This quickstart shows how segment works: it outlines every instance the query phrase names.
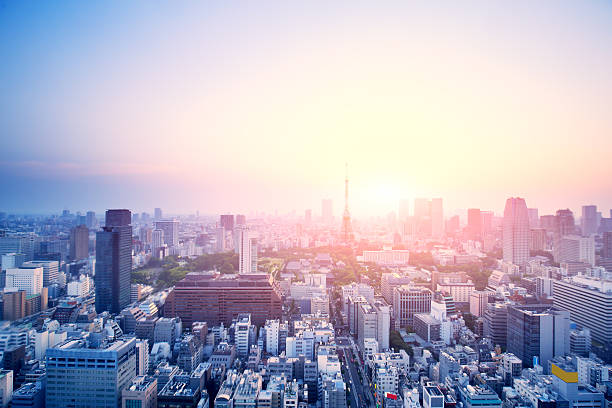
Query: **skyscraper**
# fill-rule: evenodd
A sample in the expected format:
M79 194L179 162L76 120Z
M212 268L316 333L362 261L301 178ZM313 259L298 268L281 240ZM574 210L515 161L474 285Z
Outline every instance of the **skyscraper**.
M598 227L598 222L597 205L587 205L582 207L581 225L582 235L587 236L597 233Z
M84 225L80 225L71 229L70 234L70 260L79 260L87 258L89 254L89 232L88 228Z
M86 224L87 228L92 229L96 229L98 225L97 219L94 211L88 211L86 214Z
M168 247L172 247L178 245L178 231L179 221L174 219L167 220L161 220L155 222L155 228L163 230L164 234L164 243L168 245Z
M530 228L539 228L540 223L539 216L539 212L537 208L528 208L528 213L530 225Z
M257 237L246 227L237 228L238 238L239 262L239 274L249 274L257 272L257 256L258 252L257 245Z
M235 225L238 226L245 226L246 224L246 216L242 214L236 214L235 219Z
M399 203L399 208L398 215L400 224L401 223L406 222L406 221L410 214L410 201L406 199L402 199Z
M157 220L161 220L163 217L162 213L162 209L160 208L155 208L154 211L154 219Z
M234 215L232 214L223 214L221 215L220 216L220 226L224 228L227 231L233 231L234 227Z
M131 212L126 209L107 210L105 226L96 235L96 249L95 284L96 294L95 299L97 312L107 311L118 313L130 303L130 299L132 259L132 239Z
M433 198L431 201L431 214L432 236L435 238L441 238L444 233L444 227L443 206L443 202L442 198Z
M565 236L570 235L574 235L576 232L575 222L573 214L571 210L567 209L561 209L556 212L555 219L553 237L553 253L555 261L558 262L560 254L561 239Z
M523 198L511 197L506 202L504 213L503 228L503 260L523 267L529 259L529 240L530 234L529 221L526 203Z
M330 199L323 199L322 202L322 219L323 223L330 224L333 222L333 211L332 200Z
M474 240L478 240L482 238L482 218L480 209L475 208L471 208L467 210L467 232L468 238Z

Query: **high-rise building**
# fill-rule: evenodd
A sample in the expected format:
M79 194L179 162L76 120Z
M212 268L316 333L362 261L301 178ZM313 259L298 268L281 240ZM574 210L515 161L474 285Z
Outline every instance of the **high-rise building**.
M77 260L86 259L89 255L89 232L88 228L84 225L80 225L71 229L70 234L70 260Z
M227 231L233 231L234 227L234 215L232 214L223 214L221 215L220 216L220 223L219 221L220 226L224 228Z
M425 198L416 198L414 201L414 216L418 218L427 217L431 216L430 215L431 209L431 204L429 200Z
M162 209L160 208L155 208L154 211L154 219L157 221L162 219L163 218Z
M612 231L606 231L602 233L603 243L603 245L601 249L601 254L602 258L607 259L612 259Z
M443 198L433 198L431 201L431 214L432 236L435 238L441 238L444 233L444 227L443 204Z
M483 316L486 310L488 302L488 296L489 292L485 291L472 291L470 294L470 313L475 316L479 317Z
M246 216L242 214L236 214L235 221L235 225L238 226L245 226L247 225L246 220Z
M59 262L55 260L35 260L33 261L27 261L22 264L21 268L27 268L29 269L43 267L43 286L47 287L54 283L57 283L59 275Z
M541 228L532 228L530 231L530 250L535 251L543 251L547 248L547 244L548 238L546 229Z
M8 407L12 397L13 391L14 374L12 370L0 369L0 407L4 408Z
M245 227L237 228L238 236L239 262L239 274L249 274L257 272L257 264L258 254L257 239L254 233Z
M169 220L161 220L155 222L155 228L163 230L164 234L163 233L164 243L170 247L177 246L179 241L178 236L178 231L179 221L174 219Z
M322 219L323 223L330 224L333 222L333 204L331 199L323 199L322 202Z
M484 336L490 339L495 345L506 346L507 336L507 324L508 318L507 305L502 303L489 303L483 317L483 330Z
M88 229L95 229L98 227L98 223L95 212L93 211L88 211L86 214L86 225Z
M6 270L5 279L5 288L25 291L27 296L37 295L41 293L43 286L43 267L34 267L32 268L15 268Z
M46 408L102 406L113 407L120 406L122 390L128 386L136 375L135 338L114 341L101 347L94 347L82 339L69 339L47 350L46 355L47 388L46 395Z
M156 229L152 231L151 248L154 257L160 257L159 253L161 248L165 245L164 242L164 231L161 229Z
M222 227L218 227L214 229L215 240L215 244L216 252L225 252L226 250L226 242L225 229Z
M4 270L12 268L19 268L26 260L25 254L15 253L9 253L1 256L0 269Z
M597 210L597 205L587 205L582 207L581 226L582 236L589 236L598 232L599 222Z
M553 281L553 305L556 309L569 311L571 320L581 327L590 329L592 338L602 344L612 346L612 293L612 281L578 275L569 279Z
M475 208L471 208L467 210L467 234L469 239L476 240L480 240L482 237L482 218L480 209Z
M507 351L517 356L527 366L532 366L535 357L539 358L542 366L547 367L547 362L554 357L569 354L570 350L570 331L569 327L570 319L570 312L551 309L550 305L517 305L508 307L507 336Z
M534 229L535 228L539 228L540 226L539 212L537 208L528 208L528 213L530 228Z
M574 262L582 262L594 266L595 264L595 244L593 236L565 235L567 236L562 237L558 243L557 258L557 262L561 263Z
M96 292L95 297L96 308L97 312L108 311L112 313L120 313L130 302L132 259L132 232L130 211L125 209L107 210L105 226L96 233L96 243L95 288Z
M559 252L560 246L560 242L563 237L567 235L574 235L576 232L575 222L573 214L571 210L567 209L561 209L556 212L554 223L554 227L553 236L554 234L553 251L554 258L558 263Z
M2 320L9 321L13 321L23 319L26 315L26 292L23 290L10 290L12 291L5 290L2 297Z
M511 197L506 202L504 213L503 228L503 257L504 261L524 267L529 258L529 240L530 236L529 221L526 203L524 199L516 197Z

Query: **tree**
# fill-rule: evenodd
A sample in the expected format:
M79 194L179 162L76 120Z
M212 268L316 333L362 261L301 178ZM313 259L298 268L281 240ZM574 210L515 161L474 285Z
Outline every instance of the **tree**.
M405 342L398 331L394 330L390 332L389 342L390 340L390 347L398 351L403 349L409 355L413 358L414 352L412 347Z

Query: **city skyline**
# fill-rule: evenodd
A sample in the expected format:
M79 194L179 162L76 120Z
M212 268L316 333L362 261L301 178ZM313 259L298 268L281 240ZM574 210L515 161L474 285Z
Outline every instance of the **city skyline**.
M604 2L551 2L499 4L476 2L442 7L412 3L391 3L386 7L340 3L320 9L319 4L260 6L199 5L142 7L122 4L55 5L10 2L0 10L0 34L13 40L1 43L0 107L2 190L12 192L1 199L3 210L14 212L56 212L64 208L85 209L164 207L173 213L247 212L241 202L264 212L317 209L323 197L333 198L337 215L342 203L343 162L351 167L351 215L358 217L396 212L400 198L442 197L448 210L476 207L501 213L507 196L525 197L528 205L548 214L567 206L576 213L584 203L612 208L612 184L607 154L612 148L612 121L607 113L612 87L606 71L612 62L611 4Z

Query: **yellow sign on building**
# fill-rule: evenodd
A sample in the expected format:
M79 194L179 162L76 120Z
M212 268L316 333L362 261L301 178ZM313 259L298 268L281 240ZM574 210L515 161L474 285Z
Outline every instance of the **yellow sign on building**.
M556 365L555 364L551 364L551 373L559 378L563 381L567 383L577 383L578 381L578 373L576 372L569 372L562 369Z

